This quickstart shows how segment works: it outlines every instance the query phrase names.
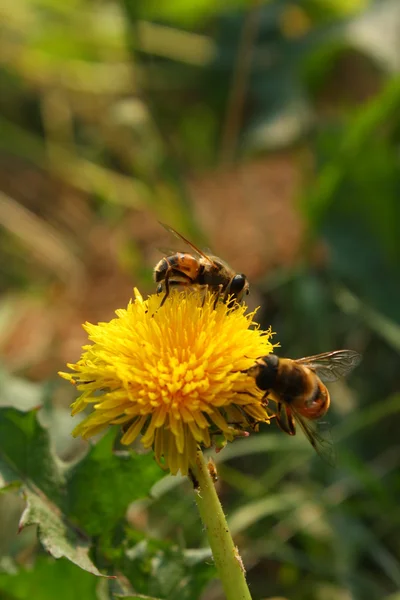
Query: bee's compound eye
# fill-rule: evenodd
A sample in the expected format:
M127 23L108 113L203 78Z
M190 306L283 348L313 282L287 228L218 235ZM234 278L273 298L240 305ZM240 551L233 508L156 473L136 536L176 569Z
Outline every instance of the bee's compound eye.
M240 294L243 290L247 282L246 276L243 274L238 274L233 277L233 278L230 285L230 293L236 295Z
M262 358L262 361L269 367L276 370L279 364L279 357L272 353Z

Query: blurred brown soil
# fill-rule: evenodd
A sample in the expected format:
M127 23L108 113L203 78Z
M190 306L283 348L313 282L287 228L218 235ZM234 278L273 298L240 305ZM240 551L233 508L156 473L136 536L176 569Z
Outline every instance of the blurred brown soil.
M239 272L244 272L253 281L263 276L272 268L293 263L297 256L302 235L302 225L299 214L295 207L300 181L299 167L289 153L245 163L224 171L215 172L199 180L192 181L191 186L196 214L212 245L213 250L228 261Z

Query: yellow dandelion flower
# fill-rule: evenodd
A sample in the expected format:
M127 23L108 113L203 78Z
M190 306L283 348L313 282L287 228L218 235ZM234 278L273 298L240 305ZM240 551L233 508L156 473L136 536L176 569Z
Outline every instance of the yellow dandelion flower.
M84 327L92 344L83 347L83 353L77 364L67 364L74 373L59 373L74 384L82 394L72 405L72 415L84 410L91 403L94 407L93 412L77 425L72 435L89 438L112 424L123 425L122 443L129 445L142 433L141 442L145 448L153 448L157 462L173 474L179 471L185 475L194 461L198 446L211 447L214 432L220 433L226 440L232 440L238 430L255 421L269 422L268 414L262 401L262 393L255 385L254 379L241 372L251 366L256 358L272 352L271 331L262 331L254 322L254 313L246 314L246 307L236 305L233 309L220 301L214 309L215 296L207 294L203 304L198 293L173 292L160 309L161 295L152 295L145 301L135 288L135 299L124 309L116 311L117 318L95 325L86 323Z

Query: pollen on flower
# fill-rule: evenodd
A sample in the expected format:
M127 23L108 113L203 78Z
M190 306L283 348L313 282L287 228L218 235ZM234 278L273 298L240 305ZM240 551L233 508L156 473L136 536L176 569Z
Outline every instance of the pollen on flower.
M135 288L135 296L126 309L116 311L117 318L95 325L86 323L84 327L92 344L84 346L82 356L76 364L67 364L74 373L59 373L62 377L75 384L81 395L72 405L72 414L79 413L92 403L94 410L75 428L73 435L88 438L100 432L111 424L121 425L123 432L121 442L129 446L140 434L143 447L154 449L157 462L173 474L186 474L193 463L198 446L210 447L213 434L217 432L227 440L232 440L237 432L256 421L270 421L262 399L262 394L255 385L254 379L242 372L253 364L255 359L272 352L271 331L262 331L253 321L254 313L246 314L246 307L236 305L233 309L220 301L215 308L215 296L207 294L204 303L197 292L173 292L160 309L161 295L151 295L145 301Z

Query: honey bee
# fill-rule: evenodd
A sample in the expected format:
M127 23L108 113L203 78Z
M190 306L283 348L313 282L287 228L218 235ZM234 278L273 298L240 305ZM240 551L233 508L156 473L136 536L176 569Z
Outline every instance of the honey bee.
M274 415L280 428L291 436L296 434L296 423L300 426L308 440L316 451L320 455L330 464L334 464L334 454L330 440L322 436L316 429L316 421L325 415L330 405L330 394L323 382L331 382L345 376L358 365L362 356L353 350L337 350L294 360L286 358L280 358L274 354L259 358L254 365L244 372L255 378L255 383L260 390L265 391L264 398L267 403L270 398L276 403L276 411Z
M157 285L157 293L166 292L159 307L163 305L170 293L171 287L200 287L216 293L216 302L222 294L225 303L231 295L230 304L234 301L240 302L245 294L249 294L249 285L245 274L237 274L230 266L217 256L207 255L172 228L166 225L162 224L166 229L190 248L190 252L176 252L161 259L154 268L154 278Z

